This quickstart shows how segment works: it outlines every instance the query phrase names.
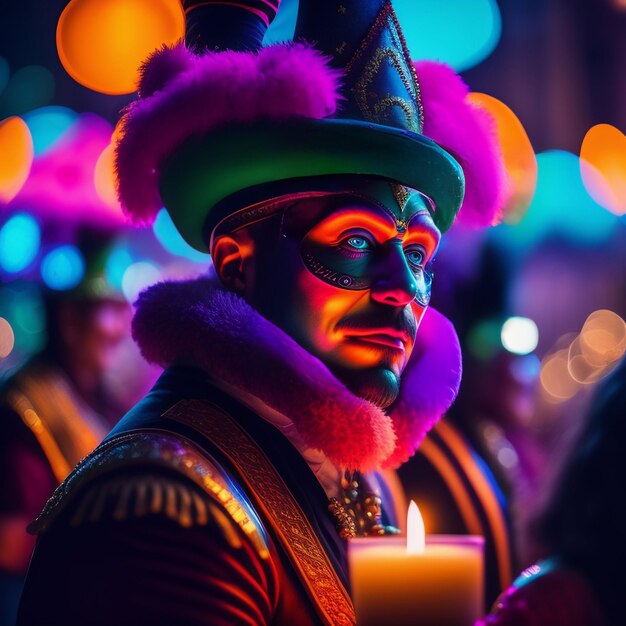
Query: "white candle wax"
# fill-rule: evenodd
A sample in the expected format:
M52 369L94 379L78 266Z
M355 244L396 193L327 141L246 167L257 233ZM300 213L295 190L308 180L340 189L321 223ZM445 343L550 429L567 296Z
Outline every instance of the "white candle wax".
M484 569L483 548L483 537L463 536L432 535L426 537L425 551L420 554L408 554L405 537L356 538L349 541L350 579L358 626L472 626L483 614Z

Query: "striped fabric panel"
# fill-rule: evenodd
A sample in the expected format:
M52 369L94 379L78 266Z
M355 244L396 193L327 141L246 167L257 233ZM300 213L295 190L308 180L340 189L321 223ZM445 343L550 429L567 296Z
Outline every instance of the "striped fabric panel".
M212 6L234 6L248 11L258 16L268 26L276 15L280 4L280 0L243 0L236 2L221 0L182 0L186 15L195 9L202 7Z

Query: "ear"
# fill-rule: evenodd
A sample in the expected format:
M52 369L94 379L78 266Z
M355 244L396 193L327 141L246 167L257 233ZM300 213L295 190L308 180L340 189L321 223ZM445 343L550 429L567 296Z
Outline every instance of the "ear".
M246 253L247 247L243 242L232 236L225 235L215 240L211 254L217 275L222 283L227 289L236 293L242 295L246 288L246 275L245 268L248 255Z

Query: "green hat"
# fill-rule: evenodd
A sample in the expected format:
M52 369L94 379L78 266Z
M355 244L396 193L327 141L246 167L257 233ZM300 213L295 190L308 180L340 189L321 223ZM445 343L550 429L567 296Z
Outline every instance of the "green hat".
M258 2L241 2L235 7L191 0L186 3L188 39L199 52L182 45L157 51L144 65L138 98L126 111L123 121L124 133L117 147L118 192L123 206L136 222L149 222L163 205L186 241L198 250L207 251L212 230L220 221L239 210L277 198L295 188L302 192L324 190L329 176L356 175L379 177L418 191L430 199L434 221L443 232L451 226L464 198L464 172L458 161L422 131L431 113L423 108L421 88L390 1L368 0L341 3L334 0L301 0L294 41L315 41L315 47L300 42L261 47L262 32L249 27L252 18L269 25L270 16L259 17Z

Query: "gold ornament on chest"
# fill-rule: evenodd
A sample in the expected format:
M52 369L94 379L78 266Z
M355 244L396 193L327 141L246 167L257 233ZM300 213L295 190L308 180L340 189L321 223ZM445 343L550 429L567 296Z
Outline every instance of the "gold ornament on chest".
M328 510L335 519L337 530L342 539L347 539L358 536L374 536L398 534L399 530L395 527L383 524L382 515L382 498L367 486L366 482L359 472L346 471L341 479L341 491L339 497L333 497L329 499Z

